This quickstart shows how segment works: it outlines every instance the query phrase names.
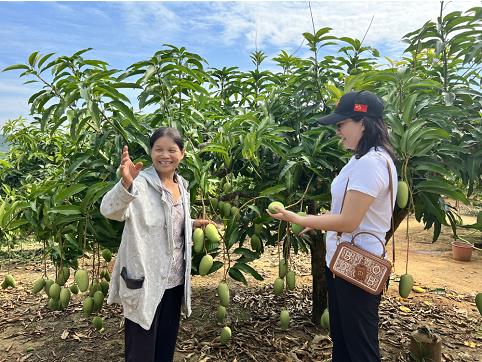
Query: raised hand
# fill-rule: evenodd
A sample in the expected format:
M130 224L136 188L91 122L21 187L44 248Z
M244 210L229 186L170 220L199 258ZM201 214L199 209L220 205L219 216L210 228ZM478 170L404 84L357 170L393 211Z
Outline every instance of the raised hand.
M139 162L134 165L130 158L128 151L128 147L124 145L123 149L121 161L120 166L120 173L122 178L121 182L126 189L130 188L134 179L137 177L143 166L142 162Z

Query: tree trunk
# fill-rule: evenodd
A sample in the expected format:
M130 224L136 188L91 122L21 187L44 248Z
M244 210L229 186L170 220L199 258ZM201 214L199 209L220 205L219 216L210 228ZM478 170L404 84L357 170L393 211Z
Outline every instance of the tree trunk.
M312 244L310 245L311 253L312 281L312 321L315 325L319 325L321 316L327 305L327 284L325 278L325 274L324 270L325 266L325 257L326 251L323 239L323 233L317 232L312 239Z
M396 206L393 215L393 224L394 228L390 228L390 229L386 234L385 243L387 244L395 231L396 231L402 222L408 214L408 208L401 209Z

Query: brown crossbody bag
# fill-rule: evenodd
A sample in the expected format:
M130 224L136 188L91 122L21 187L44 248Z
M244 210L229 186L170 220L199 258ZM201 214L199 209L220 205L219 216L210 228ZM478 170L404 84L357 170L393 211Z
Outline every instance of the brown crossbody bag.
M385 259L386 252L385 243L377 236L369 232L362 232L355 233L352 237L351 242L339 242L333 257L332 257L329 268L335 276L339 277L361 288L371 294L376 295L380 294L385 287L393 266L389 261ZM354 243L357 235L368 234L376 238L381 244L383 248L383 252L381 256L376 255L361 248ZM390 209L393 210L393 184L390 164L386 159L389 176L390 204ZM393 247L393 263L395 260L395 248L394 233L392 233ZM342 210L346 195L349 179L348 180L345 189L340 214ZM338 232L337 236L339 241L342 233ZM391 226L393 229L393 215L391 218Z

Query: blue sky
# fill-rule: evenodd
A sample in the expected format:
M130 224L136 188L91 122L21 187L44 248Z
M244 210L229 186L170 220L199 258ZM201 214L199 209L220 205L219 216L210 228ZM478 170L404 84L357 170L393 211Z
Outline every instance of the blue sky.
M83 48L92 47L89 57L104 60L117 69L124 69L134 62L148 58L165 43L183 46L205 58L211 67L237 66L244 70L252 68L249 54L257 46L269 56L264 67L273 68L272 58L283 49L299 56L304 56L308 50L302 44L302 33L312 29L308 2L302 1L288 2L258 2L254 1L232 2L173 2L0 2L0 70L12 64L25 62L30 52L39 51L43 54L54 52L58 55L69 55ZM376 47L382 55L396 59L400 58L404 45L400 40L403 35L419 27L429 19L434 20L439 13L440 3L434 0L418 1L312 1L311 5L316 29L331 26L333 35L362 38L373 16L374 21L364 43ZM16 72L0 72L0 126L8 119L24 116L28 119L28 97L40 89L34 84L23 85ZM446 13L457 10L464 11L481 3L477 0L456 0L448 3Z

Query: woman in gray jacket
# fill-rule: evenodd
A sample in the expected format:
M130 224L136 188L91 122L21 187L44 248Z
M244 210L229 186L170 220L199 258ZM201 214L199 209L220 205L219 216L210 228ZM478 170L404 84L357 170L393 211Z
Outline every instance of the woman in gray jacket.
M192 228L208 224L209 220L191 220L190 215L190 199L186 181L175 171L185 154L184 143L177 129L167 127L156 129L150 139L152 166L144 170L142 163L133 164L129 156L128 147L124 146L120 166L121 180L103 198L100 211L107 218L125 222L121 242L112 275L112 280L109 291L108 304L117 303L122 304L125 320L125 361L148 362L172 361L178 332L182 303L184 305L188 316L191 312L191 286L190 282L192 235Z

